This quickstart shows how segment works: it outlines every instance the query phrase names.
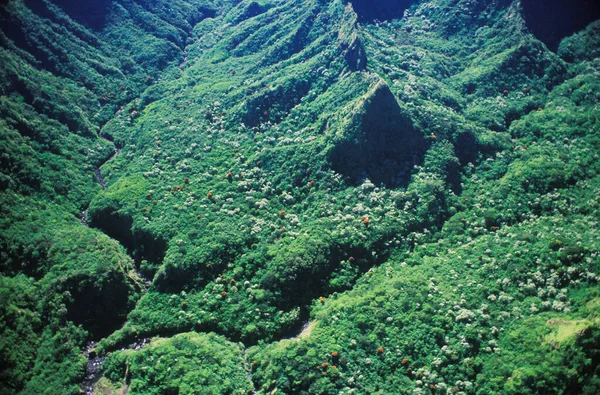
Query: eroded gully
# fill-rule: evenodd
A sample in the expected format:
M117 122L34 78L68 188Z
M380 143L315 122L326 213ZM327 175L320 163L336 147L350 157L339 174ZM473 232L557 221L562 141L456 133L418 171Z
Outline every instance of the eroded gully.
M97 341L89 341L83 353L87 361L85 378L82 383L82 390L87 395L93 395L94 391L94 386L102 376L102 367L104 360L104 356L98 356L94 353L94 349L98 343ZM116 158L121 151L121 148L108 138L100 134L100 138L110 142L114 147L114 153L100 164L94 171L94 175L97 182L105 191L106 183L101 171L102 166ZM144 338L126 347L121 350L129 349L138 351L147 345L150 339ZM88 206L80 213L80 220L84 226L89 227L87 215L88 213ZM142 275L138 268L134 266L137 274L143 281L147 289L150 285L151 281Z

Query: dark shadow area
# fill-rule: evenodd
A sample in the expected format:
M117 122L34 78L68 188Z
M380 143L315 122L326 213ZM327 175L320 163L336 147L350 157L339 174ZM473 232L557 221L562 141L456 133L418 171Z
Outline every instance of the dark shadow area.
M212 281L224 272L227 268L228 263L233 262L242 254L245 249L250 247L235 243L220 242L214 245L207 256L202 258L202 261L197 261L194 257L182 256L181 261L175 262L166 262L155 278L153 284L155 291L166 293L178 293L183 290L193 291L195 289L202 289L208 282Z
M133 221L131 217L118 213L113 207L107 207L90 214L90 225L100 229L108 236L118 241L125 247L136 263L139 266L142 260L147 260L153 267L158 267L163 260L167 249L167 242L160 237L156 236L145 230L141 229L132 229ZM144 273L144 275L152 276L155 273Z
M600 18L600 5L597 0L522 0L523 13L527 28L552 51L556 52L559 44L562 39L571 35L578 31L583 29L590 23Z
M477 159L480 148L478 144L477 140L474 134L470 132L459 133L455 145L455 151L456 155L462 167L470 163L475 163Z
M344 58L351 70L356 71L361 70L365 70L367 66L367 59L366 52L361 39L356 35L350 43L342 43L341 47L344 52Z
M52 2L64 10L69 17L75 21L93 30L98 31L104 28L109 7L113 0L52 0Z
M376 1L370 0L350 0L357 15L360 22L366 22L383 21L400 18L403 16L405 10L415 2L414 0L380 0Z
M262 5L256 2L255 0L248 4L236 18L233 23L238 24L244 21L264 13L274 6L273 4L267 3Z
M334 170L345 176L352 185L359 185L367 178L377 185L382 183L390 187L407 185L414 165L422 163L424 153L427 147L425 140L420 132L415 129L411 121L403 112L392 93L387 85L381 83L366 100L360 113L353 116L353 125L349 134L344 140L336 144L329 155Z
M96 278L84 277L73 277L67 285L73 299L67 306L67 319L78 325L82 325L85 330L89 332L93 339L100 339L107 336L120 327L124 323L128 313L132 307L129 302L129 290L122 278L118 278L117 272L113 272L99 284Z
M1 7L0 10L0 29L6 38L13 42L16 47L29 53L39 62L37 66L59 75L54 64L49 59L51 54L50 51L46 51L33 41L28 32L27 26L24 25L24 21L14 16L9 9ZM51 15L44 3L38 1L26 0L25 3L32 11L44 18L50 19ZM8 50L12 48L3 40L0 45Z
M310 317L310 306L313 301L336 292L343 292L353 288L358 280L372 268L380 265L388 259L390 250L385 244L385 238L369 247L334 243L330 245L324 245L319 248L310 248L302 254L295 256L290 255L284 258L285 265L273 267L263 277L260 282L261 288L265 289L267 295L277 295L275 304L279 310L289 311L300 307L299 319L285 324L273 337L277 340L293 337L299 334ZM244 338L245 344L255 344L261 339L257 338ZM373 250L379 251L379 255L375 257L372 253ZM346 274L351 271L351 275L341 275L345 270Z

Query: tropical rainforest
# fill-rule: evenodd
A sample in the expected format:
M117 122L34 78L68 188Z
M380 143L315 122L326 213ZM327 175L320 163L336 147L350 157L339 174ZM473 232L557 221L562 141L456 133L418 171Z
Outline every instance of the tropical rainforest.
M591 0L1 0L0 11L0 394L600 394L600 13Z

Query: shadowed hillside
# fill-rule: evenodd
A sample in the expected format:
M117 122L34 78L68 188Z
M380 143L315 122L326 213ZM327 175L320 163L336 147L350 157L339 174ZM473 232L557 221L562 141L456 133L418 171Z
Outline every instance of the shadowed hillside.
M562 39L571 35L583 29L592 22L600 18L600 8L596 2L589 0L566 1L564 0L542 1L536 0L522 0L523 13L528 29L540 40L552 50L556 51Z

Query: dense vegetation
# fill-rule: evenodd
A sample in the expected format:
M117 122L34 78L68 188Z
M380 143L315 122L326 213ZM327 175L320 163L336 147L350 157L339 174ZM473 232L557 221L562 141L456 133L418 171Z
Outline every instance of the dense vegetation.
M77 394L90 384L94 393L317 393L321 394L430 393L600 393L600 22L592 11L563 29L561 37L543 35L554 21L527 1L483 0L392 1L326 0L237 1L231 0L120 0L86 3L62 0L8 0L0 3L0 298L0 394ZM103 361L100 379L87 361ZM569 9L559 0L555 9Z

